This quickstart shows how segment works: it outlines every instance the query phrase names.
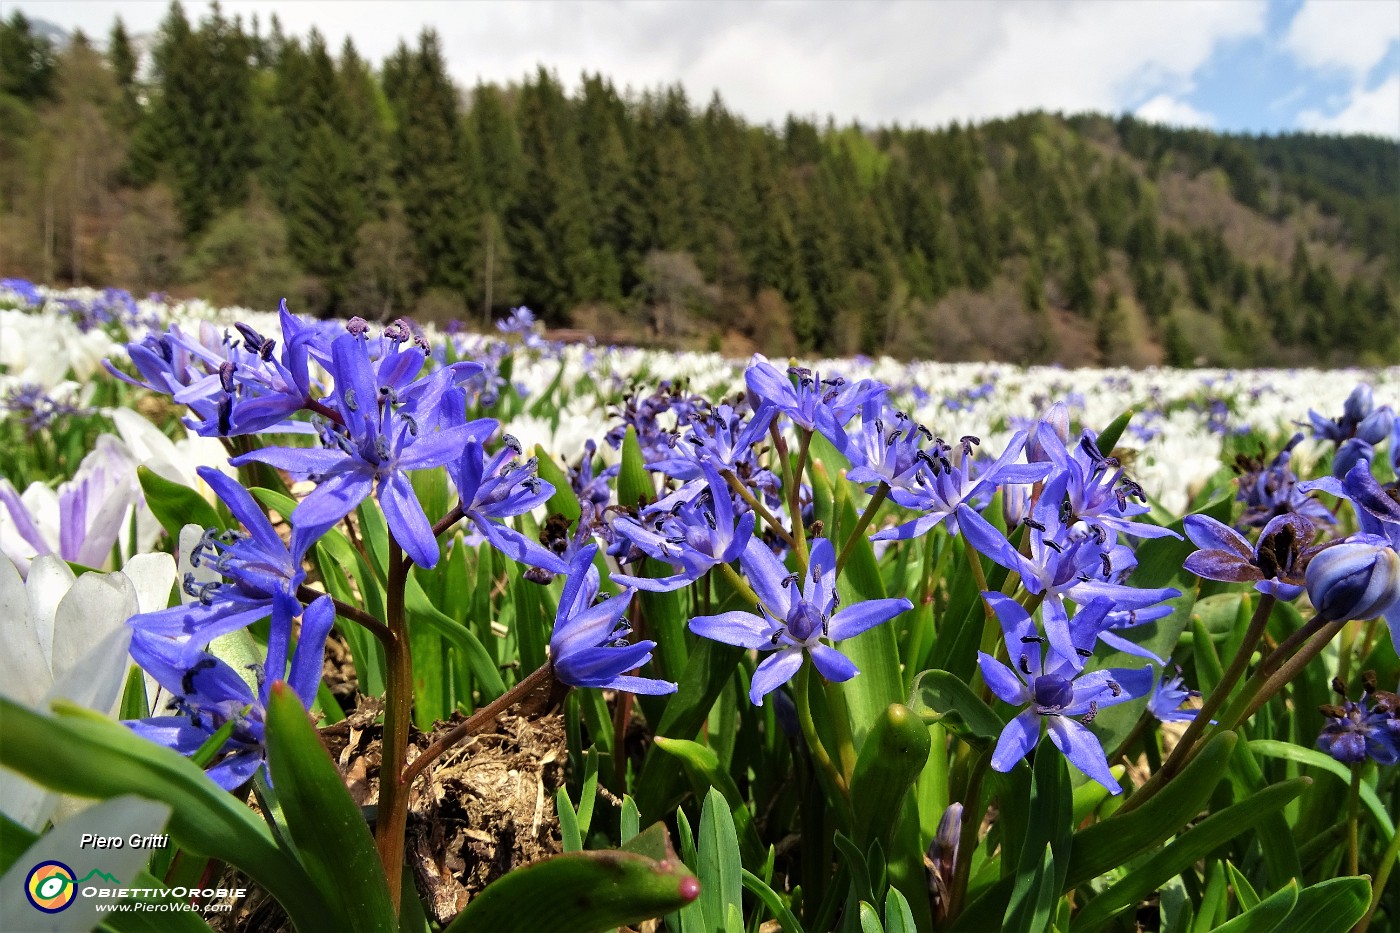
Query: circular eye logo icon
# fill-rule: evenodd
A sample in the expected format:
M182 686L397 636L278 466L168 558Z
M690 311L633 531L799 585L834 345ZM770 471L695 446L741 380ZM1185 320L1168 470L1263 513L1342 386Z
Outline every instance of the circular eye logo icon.
M45 913L56 913L68 908L77 897L77 889L74 872L65 864L57 861L45 861L34 866L27 875L25 885L25 893L32 906Z

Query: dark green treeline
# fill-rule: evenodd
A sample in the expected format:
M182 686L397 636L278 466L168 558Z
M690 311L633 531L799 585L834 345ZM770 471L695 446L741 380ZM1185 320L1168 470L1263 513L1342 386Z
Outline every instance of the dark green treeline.
M278 24L226 18L216 6L196 22L172 4L144 65L119 21L101 48L81 35L58 50L15 11L0 28L0 272L48 281L167 290L267 308L285 295L296 309L323 314L483 320L525 303L552 326L582 328L616 340L789 352L1134 364L1388 363L1400 358L1400 161L1394 141L1363 137L1246 137L1161 128L1129 118L1037 114L944 129L839 127L791 117L781 127L748 125L717 96L700 105L678 86L623 94L603 75L585 75L574 93L544 68L513 85L454 86L437 36L427 32L374 68L349 45L329 50L322 36L286 37Z

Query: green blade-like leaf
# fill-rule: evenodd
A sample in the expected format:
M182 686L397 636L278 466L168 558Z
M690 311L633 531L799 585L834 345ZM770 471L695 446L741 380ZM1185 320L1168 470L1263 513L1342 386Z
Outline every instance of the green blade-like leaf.
M1088 903L1075 918L1071 928L1074 933L1086 933L1100 929L1119 913L1132 907L1145 896L1198 860L1230 840L1250 830L1265 814L1278 811L1310 786L1310 779L1298 778L1266 789L1205 819L1180 835L1170 844L1144 861L1135 864L1129 874Z
M174 842L193 854L217 858L238 866L276 898L298 924L305 923L312 929L326 911L308 875L296 859L276 846L266 825L250 810L214 784L199 768L178 754L139 737L121 725L85 709L56 702L57 716L47 716L0 698L0 763L55 791L102 800L127 793L157 798L173 808L168 830Z
M890 888L886 897L884 922L886 933L916 933L915 920L909 902L897 888Z
M1348 767L1319 750L1305 748L1285 742L1259 739L1249 742L1249 750L1256 754L1288 760L1327 771L1346 783L1351 781L1351 772ZM1396 830L1392 818L1372 787L1364 781L1359 786L1359 798L1378 826L1388 837L1393 836Z
M1025 840L1020 850L1016 881L1004 917L1003 928L1040 932L1047 930L1053 915L1053 904L1062 889L1072 847L1071 822L1073 791L1064 757L1048 740L1042 740L1035 756Z
M1290 881L1286 886L1268 897L1246 908L1244 912L1216 928L1212 933L1271 933L1278 928L1293 909L1299 894L1296 881Z
M572 523L578 521L581 515L581 508L568 477L542 446L537 445L533 454L537 460L539 478L552 485L555 491L545 504L547 514L561 514Z
M737 835L729 803L718 790L711 788L704 801L697 839L698 874L701 886L699 903L706 920L706 928L712 930L725 928L728 909L731 905L741 907L741 862Z
M1312 933L1344 933L1352 928L1366 912L1372 895L1371 883L1366 877L1342 877L1321 882L1302 890L1282 929Z
M393 929L396 916L375 845L359 807L353 802L341 778L294 691L283 682L272 684L267 707L266 739L271 775L291 834L309 875L334 906L344 929L370 931Z
M227 524L221 520L216 510L195 490L162 477L145 466L137 466L137 474L147 504L172 542L178 542L180 530L187 524L194 523L203 528L224 528Z
M914 680L909 706L927 723L938 723L978 748L988 748L995 744L1006 724L963 680L948 671L930 670L919 674Z
M484 888L443 933L537 933L541 930L567 930L576 933L603 933L624 925L632 925L691 904L700 894L700 883L678 858L659 861L620 850L600 850L555 856L511 872Z
M778 922L783 933L806 933L797 918L772 888L760 878L747 870L742 870L741 877L743 886L759 899ZM912 926L909 933L913 933Z

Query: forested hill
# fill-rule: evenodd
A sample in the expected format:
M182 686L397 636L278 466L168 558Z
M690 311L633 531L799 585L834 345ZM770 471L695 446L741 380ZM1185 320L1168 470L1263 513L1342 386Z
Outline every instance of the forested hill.
M296 311L479 321L525 303L553 327L589 330L602 338L745 351L1134 364L1393 363L1400 359L1400 154L1394 141L1362 137L1253 137L1168 129L1126 117L1034 115L944 128L839 126L795 117L778 126L750 126L718 97L699 103L679 87L622 92L604 75L585 76L576 93L545 69L508 86L454 87L433 34L403 45L378 69L346 47L210 13L195 22L174 5L144 58L119 23L108 38L52 43L15 11L0 29L0 274L193 295L268 308L285 294Z

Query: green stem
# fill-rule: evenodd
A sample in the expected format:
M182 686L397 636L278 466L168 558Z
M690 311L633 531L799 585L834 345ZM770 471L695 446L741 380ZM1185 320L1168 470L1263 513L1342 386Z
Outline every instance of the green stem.
M1347 873L1352 876L1359 876L1358 830L1359 810L1359 795L1362 773L1362 763L1352 764L1352 772L1347 803Z
M758 596L747 581L728 563L721 563L716 565L726 577L731 586L743 597L748 604L756 606L760 603Z
M827 682L825 686L826 697L831 710L832 722L836 736L836 748L841 770L848 786L853 775L857 757L851 726L850 714L843 683L835 682Z
M1370 904L1366 914L1354 928L1352 933L1366 933L1373 917L1378 908L1392 869L1400 852L1400 831L1392 836L1375 873Z
M848 560L857 540L865 533L878 509L890 491L889 485L882 481L860 516L856 525L847 539L838 558L835 571L838 576Z
M1201 709L1191 721L1170 755L1148 781L1125 805L1123 809L1130 809L1145 801L1162 785L1187 764L1194 755L1196 745L1215 714L1223 705L1246 670L1254 651L1263 635L1276 600L1272 594L1263 594L1251 618L1239 649L1214 689L1204 701Z
M376 846L384 869L392 903L397 911L401 898L402 868L408 804L408 785L402 781L407 750L413 698L412 660L404 612L404 599L409 565L391 530L389 534L389 567L386 606L387 626L393 637L386 645L386 688L376 836Z
M818 734L811 713L810 688L810 662L805 658L794 680L794 690L799 721L812 758L827 775L833 786L843 799L849 800L849 790L842 775L833 762Z
M1190 723L1170 755L1142 787L1127 800L1119 812L1128 812L1144 803L1154 795L1193 758L1199 741L1211 719L1224 703L1247 668L1250 659L1263 635L1276 600L1271 594L1263 594L1252 616L1239 649L1221 679ZM1269 662L1267 658L1260 670Z
M961 912L966 895L972 860L977 845L977 834L984 812L980 807L981 786L990 762L991 753L989 749L979 755L972 767L964 797L957 856L949 892L948 917L953 919Z
M1319 630L1316 636L1274 673L1252 690L1248 690L1233 703L1221 720L1221 728L1233 728L1256 713L1259 709L1299 675L1304 667L1321 652L1346 623L1345 621L1329 622ZM1260 672L1252 680L1262 680ZM1244 706L1244 712L1238 712L1238 706Z
M790 546L795 548L795 542L792 535L787 529L737 477L732 471L726 471L722 473L729 485L751 509L759 517Z
M788 505L795 551L800 571L805 577L809 561L809 554L806 536L806 530L801 517L800 485L806 466L810 444L813 432L809 429L799 428L799 449L797 462L795 468L791 466L788 460L785 442L779 449L784 475L785 489L788 495ZM770 426L776 441L781 441L776 420Z

